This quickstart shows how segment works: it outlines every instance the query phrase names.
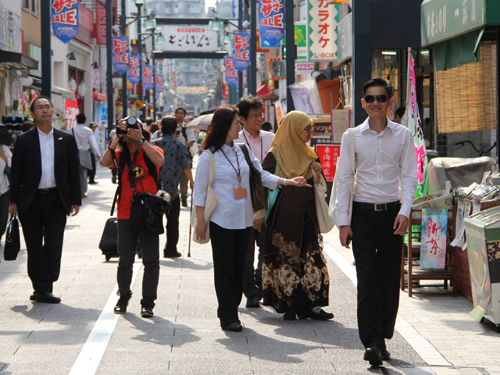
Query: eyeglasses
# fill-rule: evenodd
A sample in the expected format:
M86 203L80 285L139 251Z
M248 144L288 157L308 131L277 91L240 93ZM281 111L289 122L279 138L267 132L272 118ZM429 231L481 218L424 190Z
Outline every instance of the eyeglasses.
M262 114L258 115L248 116L248 118L253 119L265 118L265 114Z
M302 131L313 132L313 127L310 125L308 126L307 127L303 129L304 130Z
M43 106L41 105L37 106L34 108L37 110L44 110L42 109L48 110L52 109L52 106L48 105Z
M373 103L375 100L376 99L378 103L383 103L387 102L388 98L388 96L386 95L379 95L375 96L371 95L366 95L364 98L365 102L369 104L369 103Z

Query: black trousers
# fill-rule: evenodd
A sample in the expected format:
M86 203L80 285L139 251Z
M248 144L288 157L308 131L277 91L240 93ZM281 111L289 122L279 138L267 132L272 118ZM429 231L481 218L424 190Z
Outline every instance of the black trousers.
M174 253L177 251L177 247L179 236L179 226L180 204L180 198L178 195L171 203L171 208L169 212L165 214L166 218L166 235L167 239L164 251L167 253Z
M243 292L247 298L258 296L260 300L262 285L261 271L264 249L265 239L263 233L254 228L251 228L249 237L247 254L245 258L244 267ZM257 244L258 250L258 266L254 271L255 248L255 244Z
M89 150L90 155L91 157L92 169L88 170L87 172L89 180L89 182L95 182L96 168L95 154L91 151Z
M248 243L251 227L239 230L232 230L223 228L210 221L210 234L213 253L214 271L214 281L218 303L218 316L223 327L235 322L239 322L238 315L238 307L242 299L243 287L243 274L244 262L248 247Z
M119 260L117 274L118 287L120 296L126 296L132 293L130 289L133 272L133 265L136 253L137 242L140 241L142 252L142 261L144 266L144 270L142 286L142 294L141 305L145 307L154 307L157 296L157 289L159 277L159 236L147 229L139 229L128 220L119 219L118 222L118 246Z
M67 218L64 207L60 200L57 190L54 188L47 193L42 193L38 191L31 205L27 211L18 214L20 219L27 248L28 260L28 275L32 283L34 291L38 293L53 292L53 283L59 279L64 232Z
M399 302L400 273L402 250L402 236L394 234L393 225L399 209L377 212L358 208L354 208L352 218L352 228L353 234L352 243L356 266L358 287L357 301L358 305L357 310L358 325L360 338L365 348L374 347L385 348L385 340L393 337Z

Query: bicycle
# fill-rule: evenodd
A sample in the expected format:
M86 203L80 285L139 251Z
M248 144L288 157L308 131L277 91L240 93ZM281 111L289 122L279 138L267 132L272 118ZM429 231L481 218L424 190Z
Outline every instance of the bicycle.
M474 150L475 152L479 154L479 156L484 156L482 155L490 153L491 150L497 146L497 142L494 142L490 148L483 150L478 150L472 141L468 140L463 141L455 142L454 145L457 146L457 145L460 147L456 147L455 150L457 150L463 147L467 144L470 144Z

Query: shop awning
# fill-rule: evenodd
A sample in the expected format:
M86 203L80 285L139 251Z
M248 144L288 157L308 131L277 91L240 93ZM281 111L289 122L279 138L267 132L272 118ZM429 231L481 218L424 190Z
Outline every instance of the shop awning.
M435 50L434 54L435 58L435 67L437 71L443 71L449 69L456 68L466 64L478 62L480 61L479 50L479 44L484 33L484 28L482 29L473 31L468 33L437 44L433 46Z
M62 95L63 100L64 99L67 99L76 100L75 93L74 91L68 90L60 87L54 86L53 87L52 92L55 94Z
M256 93L258 97L259 97L262 99L267 100L275 98L277 96L274 94L275 93L270 91L267 83L265 83L258 89Z
M107 101L107 95L101 94L102 93L93 92L93 99L97 101L105 101L103 102Z
M37 70L39 65L38 61L30 57L23 54L10 51L0 50L0 63L10 63L16 65L17 68L32 69Z

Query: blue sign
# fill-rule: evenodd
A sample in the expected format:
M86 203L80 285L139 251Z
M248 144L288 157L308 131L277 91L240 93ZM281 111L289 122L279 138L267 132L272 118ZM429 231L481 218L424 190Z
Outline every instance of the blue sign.
M153 71L154 67L151 65L147 65L143 66L143 78L142 83L143 81L143 87L145 90L149 90L153 89L154 85L153 78Z
M285 0L259 0L260 35L261 45L262 48L275 48L280 47L281 41L285 35L284 28L284 12Z
M122 75L127 72L128 72L129 68L129 38L126 36L122 36L118 37L112 37L112 49L113 67L118 74Z
M250 65L250 34L243 32L234 33L233 52L233 58L234 64L237 69L242 72Z
M133 85L134 85L140 81L140 56L138 55L132 55L130 56L129 57L129 69L127 73L127 78L129 82Z
M164 91L164 75L159 75L159 74L155 76L156 80L156 93L163 93Z
M232 17L233 19L237 19L239 18L238 11L238 6L239 0L232 0Z
M51 6L52 26L54 34L61 41L66 44L77 35L79 31L78 22L79 15L78 0L52 0Z
M231 86L237 85L239 81L238 75L238 71L234 65L234 61L232 57L225 57L225 79L227 83Z

